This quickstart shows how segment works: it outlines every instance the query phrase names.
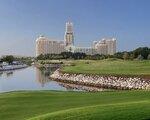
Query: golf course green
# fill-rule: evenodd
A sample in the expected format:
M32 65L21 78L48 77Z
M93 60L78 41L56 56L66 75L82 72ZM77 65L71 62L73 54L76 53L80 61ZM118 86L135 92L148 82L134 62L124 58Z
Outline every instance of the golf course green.
M150 91L123 91L101 92L73 92L53 91L22 91L18 92L14 92L2 93L0 95L0 120L149 120L150 118Z
M62 69L63 72L70 73L79 73L90 74L107 75L114 75L123 76L121 75L130 76L146 76L150 78L150 60L142 60L144 61L132 60L134 61L129 60L111 59L106 59L104 60L78 60L72 61L72 65L68 66L64 66Z
M0 120L150 120L150 91L139 90L121 91L117 91L90 92L56 91L20 91L12 92L0 93ZM142 76L150 78L150 61L146 60L140 61L129 61L108 59L106 60L100 60L96 61L90 60L81 60L69 61L72 65L65 65L61 68L62 72L73 73L98 74L99 75L113 75L138 76Z

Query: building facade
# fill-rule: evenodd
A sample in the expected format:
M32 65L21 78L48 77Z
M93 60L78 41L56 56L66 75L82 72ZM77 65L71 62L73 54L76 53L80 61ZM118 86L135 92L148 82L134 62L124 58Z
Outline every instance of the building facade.
M58 41L53 39L49 39L43 36L41 36L37 38L36 43L36 56L38 56L42 54L44 55L45 54L60 54L60 53L65 51L65 46L63 41Z
M93 48L96 50L97 54L112 55L114 55L116 52L116 38L103 38L102 40L98 41L94 41L93 44Z
M107 55L108 53L108 48L107 44L106 44L103 42L98 42L95 46L96 53L99 54Z
M80 52L84 53L88 55L101 54L108 55L112 55L116 53L116 38L103 38L102 40L98 41L93 41L92 47L78 47L74 46L74 38L73 23L71 22L66 22L65 30L64 41L58 41L53 39L49 39L43 36L38 37L36 40L36 56L38 56L42 54L61 54L59 53L67 51L70 52Z
M96 52L94 48L88 47L76 47L75 46L74 53L81 52L79 53L84 53L88 55L92 55L96 54Z
M106 54L113 55L116 53L116 38L108 38L110 39L106 39L107 49L108 47L108 53Z
M74 44L74 36L73 27L73 23L71 22L67 22L66 25L65 35L64 36L65 44L66 48L68 46L73 46Z

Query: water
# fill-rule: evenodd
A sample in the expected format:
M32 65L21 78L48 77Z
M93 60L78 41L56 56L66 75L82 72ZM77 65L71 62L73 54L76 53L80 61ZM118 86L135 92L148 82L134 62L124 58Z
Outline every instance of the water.
M101 89L90 87L78 85L62 83L54 81L48 78L48 77L52 72L52 70L50 69L46 71L44 70L39 70L38 68L31 66L33 67L30 67L23 69L11 71L0 72L0 92L16 91L21 90L53 90L70 91L101 91L104 89Z

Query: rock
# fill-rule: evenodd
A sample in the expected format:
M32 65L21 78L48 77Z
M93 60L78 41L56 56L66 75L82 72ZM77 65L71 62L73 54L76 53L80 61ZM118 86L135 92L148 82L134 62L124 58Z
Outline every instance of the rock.
M150 89L150 80L146 80L138 77L123 77L107 76L108 77L104 76L93 75L79 74L75 74L61 73L59 69L57 69L50 77L55 80L57 80L70 83L85 85L92 86L109 88L122 89Z

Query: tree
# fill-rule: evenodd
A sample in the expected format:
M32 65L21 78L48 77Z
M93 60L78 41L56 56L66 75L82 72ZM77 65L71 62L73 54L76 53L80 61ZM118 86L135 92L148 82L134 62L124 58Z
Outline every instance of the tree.
M124 52L118 52L114 54L114 57L119 59L123 59L123 56Z
M73 56L71 56L75 59L83 59L87 56L86 55L85 53L76 52L78 53L73 53Z
M43 60L44 59L44 55L43 54L41 54L38 56L37 57L38 60Z
M63 59L72 58L72 54L74 53L70 52L62 52L61 54L63 57Z
M123 55L123 59L125 60L129 59L129 55L128 52L125 52Z
M3 56L2 61L7 62L10 64L14 61L15 58L11 55L8 55L4 57Z
M138 48L133 51L135 57L136 59L139 55L143 56L143 59L147 59L147 58L150 53L150 49L147 47L140 47Z
M131 60L133 60L135 58L133 53L130 53L129 58Z

